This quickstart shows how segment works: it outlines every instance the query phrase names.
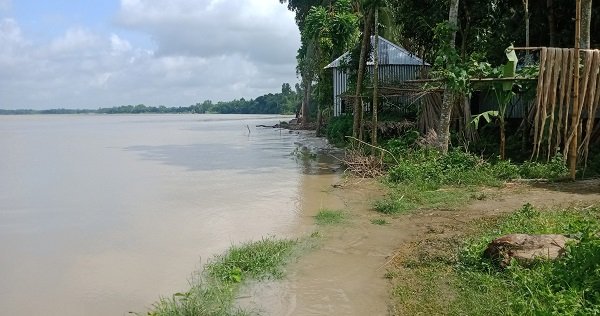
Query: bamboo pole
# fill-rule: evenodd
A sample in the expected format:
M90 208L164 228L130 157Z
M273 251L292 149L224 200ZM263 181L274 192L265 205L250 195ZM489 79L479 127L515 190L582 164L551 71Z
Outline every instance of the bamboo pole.
M573 128L574 134L570 144L569 154L568 159L570 175L571 180L575 180L577 163L578 141L578 130L579 132L578 120L580 108L579 101L579 81L580 73L579 75L580 47L581 25L581 0L576 0L575 38L574 75L574 98L573 107L571 128Z

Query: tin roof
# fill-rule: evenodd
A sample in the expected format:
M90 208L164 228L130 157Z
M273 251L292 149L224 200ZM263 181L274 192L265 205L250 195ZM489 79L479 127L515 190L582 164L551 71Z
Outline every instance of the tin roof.
M379 35L379 65L425 65L429 66L430 65L404 48L389 41ZM324 68L335 68L340 67L341 63L349 58L349 52L347 52L336 59ZM367 65L373 65L373 55L372 52ZM374 36L370 36L372 45L374 41Z

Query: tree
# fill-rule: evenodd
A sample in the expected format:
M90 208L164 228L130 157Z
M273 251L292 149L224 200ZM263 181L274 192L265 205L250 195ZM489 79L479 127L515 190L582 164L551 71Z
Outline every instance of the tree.
M375 8L374 25L374 59L373 82L373 93L372 116L372 129L371 142L373 146L377 146L378 126L378 122L379 88L378 90L379 82L379 20L379 8Z
M437 148L443 153L447 153L448 149L450 134L450 129L452 110L455 99L455 93L451 88L447 82L444 88L443 97L437 134ZM450 46L454 46L455 44L458 21L458 14L459 0L451 0L450 3L448 23L450 30L449 35L447 39Z
M588 49L590 48L590 30L591 26L592 8L592 0L582 0L581 3L581 48Z
M355 91L353 113L354 117L353 124L353 137L362 140L363 138L361 125L363 124L362 120L364 112L362 98L362 86L364 78L365 70L368 57L368 53L370 42L371 18L374 12L369 8L365 19L363 23L363 31L362 35L361 46L357 76L356 87Z

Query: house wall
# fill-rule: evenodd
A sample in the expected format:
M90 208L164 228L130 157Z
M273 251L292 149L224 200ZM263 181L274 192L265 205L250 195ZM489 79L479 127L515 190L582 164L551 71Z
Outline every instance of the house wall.
M415 65L379 65L379 78L381 84L387 84L400 83L404 81L418 79L422 68L429 66ZM343 102L342 101L341 95L348 91L348 74L340 68L336 67L333 70L333 102L334 116L339 116L340 114L345 112L342 106ZM368 64L367 71L372 76L374 66ZM399 97L402 98L410 98L408 97Z

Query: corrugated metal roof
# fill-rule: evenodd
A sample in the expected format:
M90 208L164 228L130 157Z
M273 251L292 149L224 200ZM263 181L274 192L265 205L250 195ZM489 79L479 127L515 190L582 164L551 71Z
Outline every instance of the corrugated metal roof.
M389 41L379 35L379 61L380 65L430 65L424 61L408 51L404 48ZM347 52L336 59L324 68L335 68L339 67L341 63L349 58L349 52ZM373 54L371 54L369 61L366 63L369 65L373 65ZM374 35L371 38L372 45L374 41Z

